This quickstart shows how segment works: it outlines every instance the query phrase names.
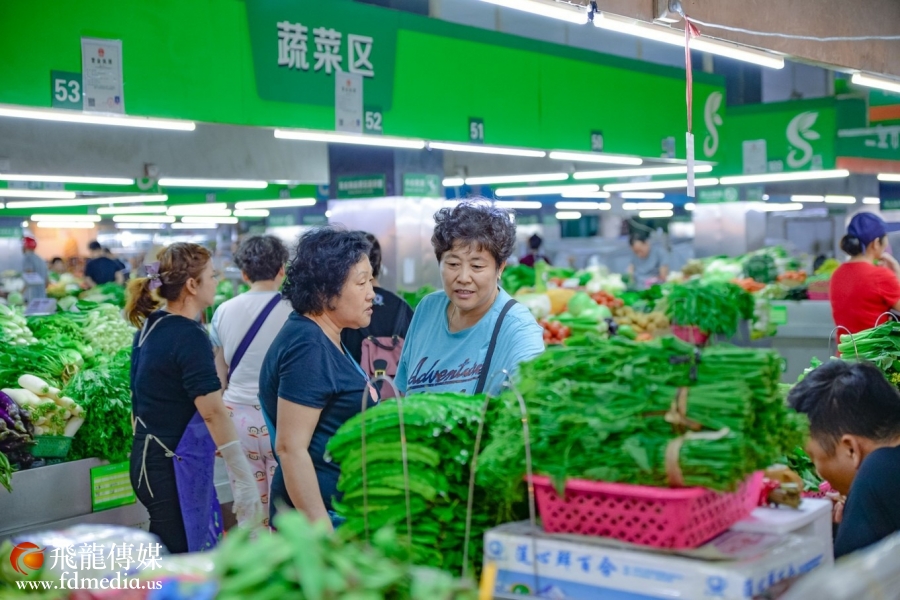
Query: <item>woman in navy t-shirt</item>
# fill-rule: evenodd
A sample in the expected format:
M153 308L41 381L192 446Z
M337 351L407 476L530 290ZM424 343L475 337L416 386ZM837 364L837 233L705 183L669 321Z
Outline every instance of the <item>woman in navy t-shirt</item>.
M363 392L368 385L368 378L341 343L341 330L365 327L370 323L374 298L373 275L368 256L370 245L362 233L325 227L308 232L300 239L293 259L289 265L284 293L295 309L269 348L260 373L259 398L278 462L270 493L270 516L273 520L278 509L288 506L303 511L310 520L338 523L332 508L341 467L324 459L327 443L340 426L360 411Z

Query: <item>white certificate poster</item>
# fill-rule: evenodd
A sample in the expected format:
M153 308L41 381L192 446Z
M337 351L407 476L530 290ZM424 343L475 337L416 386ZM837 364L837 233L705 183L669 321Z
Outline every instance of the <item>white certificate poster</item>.
M82 38L83 111L87 111L125 114L122 66L122 41L91 38Z
M340 132L363 133L363 78L361 74L342 72L336 72L335 77L335 130Z

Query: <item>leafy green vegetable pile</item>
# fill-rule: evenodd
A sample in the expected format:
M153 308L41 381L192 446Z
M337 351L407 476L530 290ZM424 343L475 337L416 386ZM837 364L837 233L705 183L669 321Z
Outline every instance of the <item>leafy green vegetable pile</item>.
M87 318L84 324L83 335L93 348L97 352L112 356L121 349L131 345L135 331L133 327L124 320L117 307L110 305L101 305L87 313Z
M872 329L862 331L853 335L842 335L837 349L844 359L867 361L872 363L882 370L892 383L900 387L900 323L888 319L886 323Z
M666 314L672 323L685 326L695 326L705 333L722 335L730 338L736 333L741 319L752 319L754 315L754 301L752 296L737 285L727 282L714 282L690 281L680 285L673 286L667 299Z
M124 308L126 301L126 291L124 286L113 282L101 284L84 292L80 296L81 300L91 303L102 304L111 304L119 308Z
M778 384L781 374L781 359L775 352L716 345L701 352L671 336L643 344L617 338L606 341L597 339L582 346L551 348L532 361L520 365L518 388L526 401L535 472L550 476L560 490L568 477L657 486L676 484L731 490L749 474L766 467L803 440L802 418L788 409ZM478 482L512 503L521 497L525 470L522 427L515 410L491 423L491 441L479 457ZM666 458L667 447L685 432L676 463Z
M410 306L414 311L418 305L424 298L426 296L436 291L436 289L428 284L415 291L409 291L399 290L398 293Z
M383 529L374 535L370 546L331 535L322 526L309 524L301 512L285 511L276 517L277 532L251 537L248 530L240 528L231 532L216 551L216 576L220 583L217 598L224 600L251 598L262 599L332 600L336 599L357 600L473 600L478 596L473 585L436 570L413 567L407 562L408 555L391 529Z
M20 308L11 308L4 304L0 303L0 342L5 346L24 346L38 342L29 328Z
M444 393L412 395L402 401L408 454L411 497L413 551L417 563L458 572L462 566L471 454L473 450L484 397ZM401 534L406 534L406 509L397 402L388 400L365 412L367 476L370 531L386 525L394 525ZM362 414L346 423L329 442L328 452L342 466L338 488L345 494L335 509L348 520L338 531L357 538L364 535L361 438ZM496 513L500 505L477 487L474 502L475 510L469 556L476 564L480 564L483 531L499 523Z

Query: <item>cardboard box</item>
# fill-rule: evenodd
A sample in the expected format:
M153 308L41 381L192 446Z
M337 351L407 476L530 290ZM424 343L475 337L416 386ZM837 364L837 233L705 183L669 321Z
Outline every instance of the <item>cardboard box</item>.
M726 560L706 560L647 549L610 545L608 540L583 536L557 535L532 530L527 522L504 524L485 533L485 560L497 563L498 571L495 590L498 594L526 594L553 600L654 600L665 598L740 600L752 598L781 582L809 572L825 562L826 549L821 541L813 537L729 531L694 552L698 556L728 557Z

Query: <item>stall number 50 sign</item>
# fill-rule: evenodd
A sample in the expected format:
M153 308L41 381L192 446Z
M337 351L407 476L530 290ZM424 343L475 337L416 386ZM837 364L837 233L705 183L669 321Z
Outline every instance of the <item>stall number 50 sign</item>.
M82 93L82 74L76 73L57 71L51 71L51 107L58 108L82 110L83 106Z

